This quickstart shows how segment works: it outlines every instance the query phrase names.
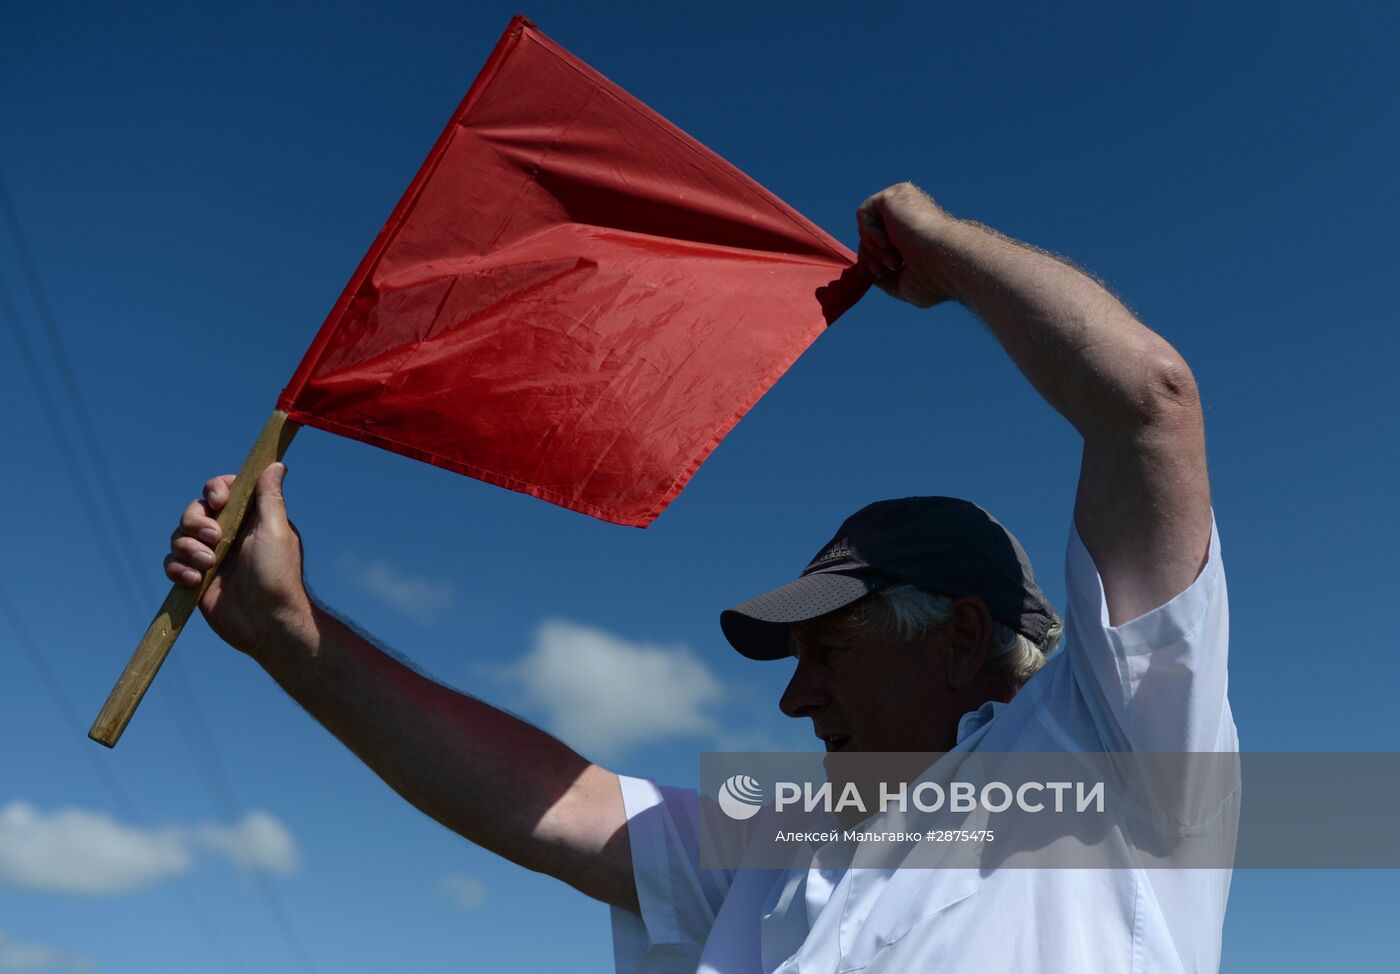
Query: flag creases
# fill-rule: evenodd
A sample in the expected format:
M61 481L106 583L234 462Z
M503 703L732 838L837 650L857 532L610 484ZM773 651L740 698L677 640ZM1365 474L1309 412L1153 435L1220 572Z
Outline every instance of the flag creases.
M852 271L853 254L770 193L516 18L344 291L277 404L296 420L621 524L645 526L672 500L719 441L820 333L862 294L867 283Z

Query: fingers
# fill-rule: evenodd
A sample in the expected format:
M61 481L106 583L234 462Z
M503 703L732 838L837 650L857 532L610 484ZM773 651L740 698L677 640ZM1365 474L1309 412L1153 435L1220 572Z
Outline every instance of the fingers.
M858 260L858 266L863 274L872 279L873 285L893 297L902 298L900 287L900 274L892 273L867 255L862 255ZM877 271L871 269L872 265L882 268Z
M211 548L219 543L222 537L222 532L210 506L205 501L195 500L188 505L182 514L178 527L172 535L172 543L177 537L186 536L197 539Z
M213 566L214 560L214 551L208 546L192 538L182 537L172 543L171 550L172 557L181 563L197 570L205 570Z
M172 545L172 553L165 558L164 566L167 577L175 583L189 587L196 587L202 582L203 572L213 565L214 557L213 550L191 538L178 538Z
M173 582L188 587L196 587L202 582L203 572L214 564L214 549L221 537L221 531L206 502L197 500L191 502L182 515L179 526L171 535L171 553L165 558L164 567L166 575Z
M867 275L878 281L886 281L896 279L903 265L891 266L885 258L878 256L862 244L857 253L857 264Z
M197 587L202 581L204 572L214 564L214 549L222 538L222 531L215 516L227 503L234 475L221 475L210 480L205 484L202 499L193 500L182 513L178 526L171 535L171 553L164 559L164 570L169 580L187 587Z
M224 507L228 500L235 475L225 474L210 479L204 486L203 495L205 501L216 515Z
M856 211L860 240L860 263L877 280L889 274L898 274L904 263L902 256L889 237L884 220L885 195L888 190L868 198Z
M177 585L193 588L202 584L205 573L214 566L215 550L224 536L216 517L229 502L234 475L227 474L212 478L204 485L202 497L191 502L183 511L178 526L171 535L170 553L164 560L164 570L167 577ZM259 530L275 535L281 530L296 530L287 522L282 487L286 466L277 462L269 466L259 478L255 486L254 509L251 513Z
M164 565L165 573L172 582L183 587L192 588L198 587L202 582L203 577L202 573L180 563L173 555L168 555L165 560Z

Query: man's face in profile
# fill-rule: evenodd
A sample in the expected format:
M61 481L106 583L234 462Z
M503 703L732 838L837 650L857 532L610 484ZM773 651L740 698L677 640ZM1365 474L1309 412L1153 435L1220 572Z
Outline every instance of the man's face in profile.
M990 638L990 616L981 598L969 597L954 600L948 620L911 639L891 635L873 595L833 614L791 626L790 643L797 667L778 705L788 717L809 718L828 755L825 764L827 778L839 794L853 783L869 809L875 807L879 781L911 780L927 767L927 754L950 751L955 745L960 718L991 699L1009 699L1005 683L983 667ZM876 766L846 756L873 753L908 753L914 760L901 770L887 761ZM852 812L842 817L851 825L865 816Z
M829 753L912 751L947 751L955 744L957 723L965 711L966 689L949 684L947 624L920 638L908 641L888 638L862 620L865 608L859 603L835 614L792 626L791 644L797 667L778 705L784 714L796 718L810 718L815 732Z

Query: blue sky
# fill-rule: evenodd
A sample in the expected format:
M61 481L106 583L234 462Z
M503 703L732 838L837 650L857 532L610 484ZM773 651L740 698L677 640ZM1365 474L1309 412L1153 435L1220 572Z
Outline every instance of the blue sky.
M515 9L493 3L397 5L53 4L15 5L0 36L0 163L112 469L103 502L122 506L139 542L139 608L116 586L10 334L0 335L0 398L8 462L0 484L0 582L82 720L74 733L7 625L0 637L0 970L298 971L295 942L319 971L611 969L607 911L554 882L493 860L407 807L283 696L257 668L193 623L117 751L103 752L81 735L165 589L159 564L177 513L210 474L236 468L313 333ZM1244 747L1255 750L1399 750L1397 639L1389 623L1397 541L1394 268L1397 16L1376 6L1211 8L922 5L538 5L525 10L544 31L852 245L856 204L891 181L914 178L950 209L1070 256L1102 277L1190 360L1205 398L1215 500L1232 596L1231 696ZM809 747L809 732L775 710L788 665L747 663L721 641L717 610L793 575L846 514L872 499L918 493L960 494L986 505L1019 535L1056 600L1079 455L1074 432L1025 385L985 332L959 308L917 312L874 292L827 333L739 426L652 529L622 529L311 429L289 451L289 507L307 542L309 580L320 596L440 679L510 707L631 773L692 784L699 751L725 745ZM1400 882L1394 873L1239 872L1225 924L1225 971L1377 970L1393 961L1388 935ZM593 679L624 699L661 696L666 708L608 707L601 690L559 679L560 661L585 651L600 662ZM0 235L0 266L32 342L46 348L10 239ZM209 773L208 726L224 772ZM101 776L112 770L139 819ZM644 661L653 682L622 681Z

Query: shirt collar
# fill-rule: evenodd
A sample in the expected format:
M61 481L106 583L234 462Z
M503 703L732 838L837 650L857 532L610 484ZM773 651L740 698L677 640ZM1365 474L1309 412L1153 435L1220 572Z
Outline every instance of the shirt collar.
M957 730L956 744L960 744L967 738L991 722L1006 704L999 701L989 700L976 710L967 713L960 719Z

